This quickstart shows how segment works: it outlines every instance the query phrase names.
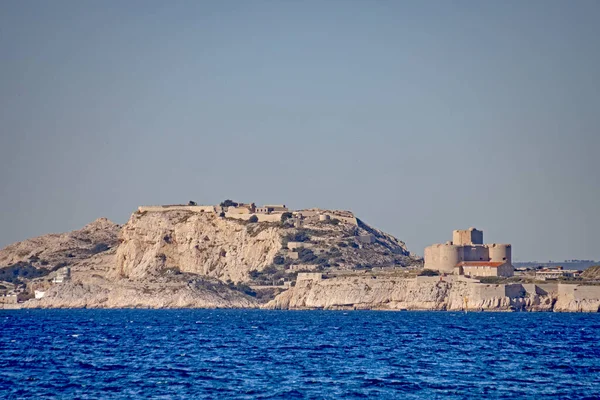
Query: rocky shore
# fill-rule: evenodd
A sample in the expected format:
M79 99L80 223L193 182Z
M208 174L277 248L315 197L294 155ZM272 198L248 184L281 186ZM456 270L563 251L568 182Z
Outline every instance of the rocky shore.
M379 310L424 310L447 311L549 311L572 312L597 312L600 308L600 286L553 284L544 285L526 284L484 284L475 279L451 276L445 277L421 277L411 278L379 277L350 277L316 280L299 280L293 288L281 294L263 307L270 309L311 309L344 310L372 309Z
M17 243L0 250L0 308L255 308L296 310L305 309L345 310L354 309L396 310L501 311L536 311L597 312L600 307L600 287L571 284L487 284L460 276L430 277L407 274L408 267L417 268L421 260L411 255L403 242L362 222L346 211L308 210L309 218L282 217L280 221L256 222L224 217L216 213L195 211L180 205L172 210L135 212L123 227L101 218L74 232L46 235Z

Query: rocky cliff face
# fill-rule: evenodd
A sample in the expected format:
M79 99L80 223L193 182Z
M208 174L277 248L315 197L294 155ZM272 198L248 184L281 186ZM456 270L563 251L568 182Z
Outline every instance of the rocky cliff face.
M214 277L224 280L243 281L248 279L249 271L262 269L271 264L276 254L283 247L280 231L276 224L249 224L242 221L221 218L213 213L197 213L182 211L161 212L134 213L121 232L121 244L118 248L115 271L118 276L133 279L139 279L155 275L159 275L165 271L172 270Z
M349 269L383 265L401 266L415 261L402 242L353 218L344 218L322 221L315 217L299 221L253 223L220 216L211 212L194 212L180 209L138 212L133 214L127 224L121 227L105 219L100 219L75 232L48 235L14 244L0 251L0 274L13 277L16 270L21 274L11 281L17 285L26 282L29 293L44 292L44 298L23 303L25 307L257 307L260 302L246 294L253 292L249 287L231 282L252 282L259 285L270 284L276 280L293 278L299 269ZM71 267L71 279L61 283L52 282L60 267Z
M510 311L515 309L533 311L551 311L556 299L551 296L543 296L532 294L523 297L509 298L495 285L485 285L472 280L450 277L446 278L432 277L405 278L383 277L374 278L366 275L366 277L348 277L318 280L302 280L297 282L296 286L278 296L264 307L271 309L369 309L392 310L447 310L451 311L476 310Z
M165 271L174 270L218 278L223 281L243 282L250 280L251 271L261 272L270 266L283 272L293 264L301 268L353 268L358 265L404 265L413 261L404 243L361 222L357 225L343 222L304 222L301 228L296 227L291 220L286 223L274 222L249 223L245 221L220 217L216 214L175 210L169 211L134 213L121 232L115 270L116 276L134 279L139 279L160 274ZM286 244L296 240L296 245L308 248L304 253L296 254L294 260ZM369 243L361 243L360 239L366 235Z
M118 238L120 226L104 218L99 218L81 229L66 233L56 234L49 234L15 243L0 250L0 267L4 267L19 263L28 263L38 268L45 269L51 269L58 265L71 265L114 247L118 244Z
M61 234L50 234L16 243L0 250L0 281L7 280L17 285L26 284L29 293L44 292L44 298L29 300L21 305L25 308L111 308L134 307L157 308L191 307L208 308L251 308L257 306L257 302L252 298L214 279L172 271L155 274L140 274L136 280L122 278L116 273L117 249L121 227L104 218L100 218L79 230ZM71 279L60 283L53 283L52 278L56 276L56 270L67 265L71 271Z

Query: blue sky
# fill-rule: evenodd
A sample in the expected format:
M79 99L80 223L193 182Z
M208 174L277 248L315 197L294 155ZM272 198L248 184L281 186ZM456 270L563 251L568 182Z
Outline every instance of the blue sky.
M486 242L512 242L515 260L600 259L600 167L598 162L600 113L600 3L593 1L294 1L210 2L188 1L41 1L0 2L0 199L0 246L40 234L77 229L101 215L123 224L138 205L185 202L216 203L226 198L259 203L284 203L295 208L321 207L353 210L361 219L406 241L410 250L421 255L426 244L450 240L452 230L474 226L483 230Z

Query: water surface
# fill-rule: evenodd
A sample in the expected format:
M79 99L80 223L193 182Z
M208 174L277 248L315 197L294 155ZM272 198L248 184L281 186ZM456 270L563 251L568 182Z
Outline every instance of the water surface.
M274 398L404 398L408 399L519 398L600 398L600 314L526 313L378 312L374 311L337 312L317 311L205 310L16 310L0 312L0 398L162 398L166 399L209 398L269 399Z

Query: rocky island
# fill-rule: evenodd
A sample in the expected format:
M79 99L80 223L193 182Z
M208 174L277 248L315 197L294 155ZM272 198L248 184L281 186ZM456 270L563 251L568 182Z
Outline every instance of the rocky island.
M598 311L600 304L600 287L593 284L594 278L570 282L541 283L524 277L476 277L423 269L423 259L410 253L403 242L363 222L348 211L313 209L291 211L284 205L257 206L227 200L216 206L200 206L196 204L140 207L123 227L101 218L79 230L63 234L51 234L17 243L0 250L0 308L185 308L353 309L410 310L571 311Z

